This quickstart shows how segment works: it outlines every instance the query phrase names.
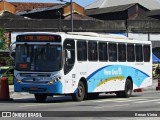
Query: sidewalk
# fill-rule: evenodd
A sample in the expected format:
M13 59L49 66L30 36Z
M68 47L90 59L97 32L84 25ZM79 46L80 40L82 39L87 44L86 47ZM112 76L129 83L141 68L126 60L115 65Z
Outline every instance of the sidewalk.
M17 98L25 97L29 96L33 96L33 95L28 93L22 92L19 93L15 92L14 91L14 86L13 85L9 85L10 97ZM153 80L152 84L153 85L145 88L143 88L143 91L156 91L156 88L158 84L158 80L156 79L154 80Z

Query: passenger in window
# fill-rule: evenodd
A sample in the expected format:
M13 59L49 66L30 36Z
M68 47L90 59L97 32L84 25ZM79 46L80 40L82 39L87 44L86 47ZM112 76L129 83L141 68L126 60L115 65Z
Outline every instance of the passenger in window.
M160 68L158 63L158 66L156 68L156 73L159 77L160 73Z

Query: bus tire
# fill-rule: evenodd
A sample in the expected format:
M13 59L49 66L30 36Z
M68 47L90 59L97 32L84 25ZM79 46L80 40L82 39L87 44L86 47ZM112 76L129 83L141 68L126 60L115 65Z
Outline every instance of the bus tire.
M47 97L47 95L43 94L34 94L35 98L37 102L45 102L45 101Z
M133 87L132 83L130 79L127 79L125 85L125 90L123 92L123 97L126 98L127 98L131 97L133 89Z
M72 99L75 101L80 101L84 100L86 93L84 84L81 80L78 85L77 92L73 94L72 95Z

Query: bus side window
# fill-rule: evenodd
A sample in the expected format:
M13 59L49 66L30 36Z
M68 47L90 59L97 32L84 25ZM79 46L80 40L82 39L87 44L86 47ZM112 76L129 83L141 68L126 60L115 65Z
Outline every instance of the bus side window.
M86 41L78 41L77 44L77 60L80 61L86 61L87 59L87 45Z
M109 61L117 61L117 44L115 43L109 43L108 46L109 57Z
M142 62L143 60L142 45L135 45L136 57L136 61L138 62Z
M126 45L124 44L120 44L122 43L118 44L118 60L121 62L125 62L126 60Z
M127 61L130 62L134 62L135 61L135 57L134 44L128 44L127 47Z
M97 42L92 41L90 42L89 40L88 45L88 59L91 61L97 61L98 58L97 53Z
M107 52L108 54L107 49L107 43L101 42L99 42L98 47L99 57L99 61L107 61L108 59L108 55Z
M150 46L148 45L144 45L143 48L143 50L144 62L150 62L150 54L151 56L150 50Z

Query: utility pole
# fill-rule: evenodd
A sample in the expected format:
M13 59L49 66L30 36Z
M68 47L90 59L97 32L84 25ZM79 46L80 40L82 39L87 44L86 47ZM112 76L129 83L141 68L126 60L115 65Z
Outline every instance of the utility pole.
M72 0L70 0L69 5L70 3L70 8L71 20L71 32L75 31L72 29L74 29L73 25L74 27L73 18L73 11ZM67 1L61 0L57 0L59 1L69 3Z
M73 32L73 11L72 0L70 0L70 6L71 18L71 32Z

